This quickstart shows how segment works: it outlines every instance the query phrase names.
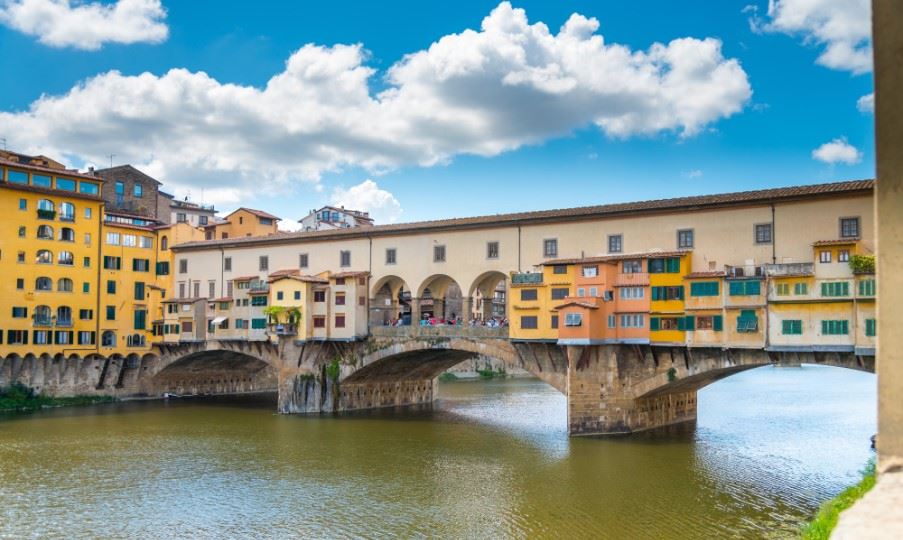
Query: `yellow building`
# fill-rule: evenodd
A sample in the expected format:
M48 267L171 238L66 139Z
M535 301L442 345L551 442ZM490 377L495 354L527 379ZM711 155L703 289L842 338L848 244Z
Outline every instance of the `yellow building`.
M508 298L510 303L509 338L516 340L557 341L559 325L557 307L566 297L574 295L574 288L576 265L563 263L559 264L548 263L542 266L539 272L512 274Z
M225 219L206 225L206 238L218 240L232 238L265 236L275 234L280 218L264 211L242 207L227 215Z
M684 308L686 312L686 342L688 346L723 346L725 342L724 321L724 279L725 273L720 271L710 271L706 272L695 272L685 276L687 295Z
M0 158L0 258L0 294L5 306L0 312L0 354L88 354L98 351L99 337L97 306L99 257L102 229L101 179L65 169L52 160L36 161L48 166L32 165L36 160L13 161L17 154L5 153Z
M687 322L685 310L685 295L684 278L691 270L691 253L687 251L671 251L651 256L646 260L649 277L649 286L651 295L650 310L650 343L655 344L664 344L683 345L686 339L685 335Z

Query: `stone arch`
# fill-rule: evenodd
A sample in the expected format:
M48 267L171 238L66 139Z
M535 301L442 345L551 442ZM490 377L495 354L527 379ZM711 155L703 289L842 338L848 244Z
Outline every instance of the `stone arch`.
M465 311L463 292L458 281L446 274L434 274L424 279L418 288L415 302L420 302L419 314L430 315L437 318L444 319L462 316Z
M486 319L500 316L507 317L507 286L508 276L501 271L488 271L481 274L474 279L468 290L467 297L471 299L473 312L479 312L481 318ZM496 298L497 292L502 299Z
M371 290L370 315L370 322L371 326L387 325L399 320L406 324L410 324L412 290L404 279L395 275L387 275L376 281Z
M277 387L278 351L272 351L270 346L255 350L249 344L245 347L193 347L187 350L176 350L159 357L155 355L145 355L150 372L147 382L147 392L153 394L173 393L178 394L229 394L253 392L275 391Z

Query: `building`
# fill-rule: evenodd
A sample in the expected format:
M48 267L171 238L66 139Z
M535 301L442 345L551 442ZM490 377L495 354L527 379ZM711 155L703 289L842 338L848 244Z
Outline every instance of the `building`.
M216 211L213 205L207 205L190 201L188 196L181 200L176 199L171 195L161 192L161 194L168 202L168 208L161 217L161 221L165 223L186 223L194 227L205 227L215 222L215 217Z
M306 216L298 220L301 225L301 231L311 231L330 230L357 227L365 227L373 225L373 219L369 217L368 212L346 209L342 206L338 207L330 206L325 206L317 210L313 210Z
M275 235L278 231L279 218L264 211L241 207L220 220L212 221L205 226L207 240L243 237Z
M121 212L165 222L168 220L169 199L160 190L161 182L130 165L122 165L103 169L98 169L95 173L104 180L102 195L105 203L105 208L109 211Z

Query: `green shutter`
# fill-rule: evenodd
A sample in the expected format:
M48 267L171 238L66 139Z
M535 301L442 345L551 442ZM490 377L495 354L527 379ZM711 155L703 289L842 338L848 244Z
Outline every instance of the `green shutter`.
M703 287L704 283L700 282L693 282L690 286L690 296L703 296Z
M756 280L752 281L747 281L745 285L745 289L746 295L759 295L761 290L760 287L761 282Z
M870 337L874 337L876 334L876 319L866 319L865 323L866 328L865 330L866 336Z
M723 331L723 316L721 315L716 315L714 316L713 317L713 329L716 331Z
M142 282L136 282L134 285L134 300L145 300L145 284Z
M660 299L660 287L654 286L655 287L651 287L651 298L654 302Z
M678 292L677 299L682 300L686 299L685 298L685 294L684 287L682 286L680 286L678 290Z
M849 282L842 282L841 285L841 295L844 296L849 296Z
M134 329L139 330L144 330L146 325L146 310L136 310L134 313Z
M695 329L695 317L691 315L686 316L685 330L688 331L694 331Z
M656 331L660 329L660 319L657 317L654 317L650 318L650 330L652 331Z
M666 273L680 273L680 258L666 258Z
M827 335L828 333L828 329L829 325L827 320L822 320L821 323L821 327L822 327L821 331L822 335Z
M829 289L828 284L829 283L822 283L821 286L821 295L824 297L829 296L828 289Z
M686 321L684 317L678 317L677 320L677 330L681 331L685 331L686 329Z
M729 295L734 296L744 295L744 287L743 282L734 281L730 282L729 289Z

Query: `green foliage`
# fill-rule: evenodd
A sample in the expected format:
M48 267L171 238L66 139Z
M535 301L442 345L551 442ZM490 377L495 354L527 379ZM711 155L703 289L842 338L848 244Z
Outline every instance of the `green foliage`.
M822 504L814 519L802 529L800 537L804 540L827 540L830 536L837 523L840 513L851 506L874 486L876 481L875 461L871 460L861 472L863 477L859 483L844 490L834 498Z
M875 255L852 255L849 262L851 268L854 273L875 273Z
M669 383L670 382L675 382L677 379L677 372L676 368L673 367L668 370L667 375Z
M0 388L0 411L32 411L44 408L70 406L85 405L115 401L115 398L107 396L80 396L61 398L56 398L37 394L30 388L20 383L15 383L8 387Z
M326 366L325 373L328 379L332 380L334 383L338 381L340 374L340 362L338 357L335 357L331 363Z
M267 317L270 323L274 324L278 323L280 318L285 312L286 308L282 306L268 306L263 309L263 312Z
M449 372L446 372L441 374L437 379L441 382L450 382L457 381L458 377L454 374Z

